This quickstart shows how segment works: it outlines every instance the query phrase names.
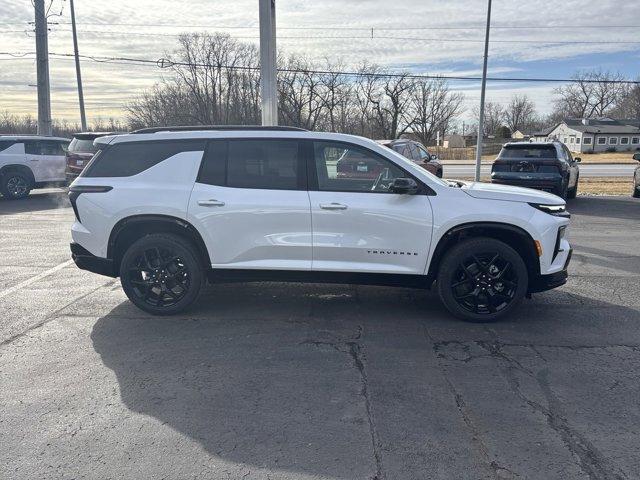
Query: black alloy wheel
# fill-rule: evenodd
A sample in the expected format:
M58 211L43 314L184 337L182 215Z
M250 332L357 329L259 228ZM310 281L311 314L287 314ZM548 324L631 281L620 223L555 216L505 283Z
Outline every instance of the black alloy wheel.
M6 174L2 180L2 184L0 190L3 196L9 199L19 199L27 197L29 195L31 188L31 183L27 177L21 173L17 172L11 172Z
M451 313L465 321L488 322L496 320L514 309L524 297L528 288L528 273L527 268L520 254L508 245L496 239L483 237L476 237L461 242L452 247L440 263L437 279L437 287L440 298Z
M126 294L135 305L148 312L157 315L167 315L177 313L190 305L196 300L203 282L203 272L196 251L189 242L177 236L166 234L154 234L141 238L128 249L123 257L120 269L121 282Z
M511 262L504 258L497 252L489 252L481 254L467 256L460 261L451 281L450 287L457 302L464 309L476 314L497 313L506 308L515 297L518 285L518 278Z

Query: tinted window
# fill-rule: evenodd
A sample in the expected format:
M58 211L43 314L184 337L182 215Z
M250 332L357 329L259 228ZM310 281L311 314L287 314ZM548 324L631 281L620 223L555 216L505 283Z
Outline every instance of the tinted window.
M364 148L355 145L337 142L330 142L314 142L314 157L319 190L326 191L373 192L383 193L388 192L390 184L397 178L403 178L407 176L400 168L386 159Z
M40 144L40 155L64 155L65 153L61 143L57 141L41 141Z
M110 146L101 152L83 172L82 177L123 177L135 175L173 156L183 152L203 151L205 142L198 140L181 140L177 141L138 142L126 143L121 143Z
M197 181L200 183L225 186L226 182L226 172L227 152L228 142L225 140L217 140L209 142L203 159Z
M420 156L417 148L415 144L408 144L409 150L410 150L410 154L409 158L415 161L420 161Z
M26 141L25 144L25 152L26 154L37 155L41 155L40 144L40 142L34 141Z
M557 157L556 151L554 146L550 145L551 146L539 147L504 147L500 153L499 158L504 159L520 159L524 158L539 159L553 159Z
M11 146L17 142L13 141L10 141L10 140L8 141L0 141L0 152L1 152L7 149Z
M303 162L300 150L300 143L296 140L228 140L227 180L226 185L230 187L268 189L291 189L306 188L299 179L298 171L303 171Z
M421 161L422 160L423 161L427 161L427 162L431 160L430 155L423 147L419 146L417 146Z
M94 144L94 139L82 139L74 138L69 145L69 152L92 153L96 153L98 149Z

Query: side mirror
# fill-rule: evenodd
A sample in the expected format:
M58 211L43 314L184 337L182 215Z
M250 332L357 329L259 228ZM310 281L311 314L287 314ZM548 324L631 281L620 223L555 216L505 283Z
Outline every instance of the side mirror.
M417 193L419 189L418 185L414 179L410 178L396 178L393 182L389 189L392 193L412 195Z
M633 155L633 159L639 161L640 161L640 153L637 153Z
M577 163L581 163L581 158L579 157L575 157L574 160Z
M438 160L438 156L434 154L430 155L430 160L434 161L437 160Z

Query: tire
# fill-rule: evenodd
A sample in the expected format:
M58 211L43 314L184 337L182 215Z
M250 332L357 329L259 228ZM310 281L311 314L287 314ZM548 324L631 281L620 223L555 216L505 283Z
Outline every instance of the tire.
M577 195L578 191L579 179L579 173L576 178L576 182L574 187L568 190L566 199L575 199Z
M632 196L635 198L640 198L640 186L635 186L633 191Z
M436 172L436 176L439 178L442 178L443 177L443 173L442 169L441 169Z
M0 184L0 192L4 198L12 200L22 199L27 197L33 187L33 184L30 177L20 171L8 171L2 176Z
M204 267L196 249L187 239L171 234L150 234L134 242L124 253L120 266L120 275L122 288L131 302L143 311L156 315L172 315L185 310L197 300L204 280Z
M567 200L568 192L569 192L568 187L568 177L565 183L564 179L562 183L556 190L555 194L563 199Z
M470 322L494 322L515 309L523 299L528 289L528 271L522 258L516 251L503 242L491 238L479 237L466 240L452 247L443 259L440 265L437 278L437 288L441 301L450 312L459 319Z

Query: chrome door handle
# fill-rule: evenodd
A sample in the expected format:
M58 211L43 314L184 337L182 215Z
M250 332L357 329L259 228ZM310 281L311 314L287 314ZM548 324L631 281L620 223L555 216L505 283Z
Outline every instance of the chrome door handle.
M345 205L337 203L332 203L328 204L320 204L320 208L326 210L346 210L348 207Z
M201 206L224 206L226 202L215 200L217 199L211 199L207 200L200 200L196 203Z

